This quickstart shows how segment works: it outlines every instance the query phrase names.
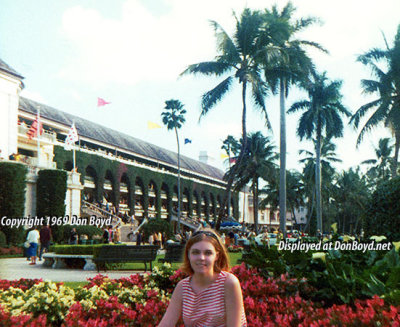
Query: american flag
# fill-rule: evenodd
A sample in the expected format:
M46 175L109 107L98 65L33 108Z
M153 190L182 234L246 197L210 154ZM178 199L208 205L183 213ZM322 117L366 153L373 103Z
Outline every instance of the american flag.
M33 137L44 134L43 133L43 127L40 121L40 117L38 113L37 116L35 120L33 122L30 128L27 133L27 137L31 140Z
M79 139L77 131L74 123L73 123L70 129L69 133L66 138L65 141L64 149L67 150L71 150L76 141Z

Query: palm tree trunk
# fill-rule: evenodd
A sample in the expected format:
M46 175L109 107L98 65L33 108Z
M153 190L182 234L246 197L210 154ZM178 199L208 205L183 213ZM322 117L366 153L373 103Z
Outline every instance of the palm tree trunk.
M237 167L239 167L242 160L244 156L247 143L246 120L246 98L247 82L243 80L242 93L243 110L242 113L242 138L243 140L239 156L235 165L234 166L234 170L230 175L228 179L226 189L227 197L224 197L223 203L221 206L215 226L216 230L220 230L221 221L224 214L224 210L226 207L229 195L230 190L231 190L236 172Z
M395 152L393 160L393 166L392 175L393 177L397 176L398 158L399 154L400 142L400 131L395 133Z
M180 232L180 228L181 210L181 196L180 177L180 147L178 134L176 126L175 128L176 138L177 142L178 156L178 178L177 182L178 194L177 193L178 201L178 212L177 210L178 219L177 226L178 232Z
M228 203L227 205L228 217L232 216L231 215L231 188L229 188L228 193ZM229 151L228 155L229 165L229 170L231 170L231 163L230 148Z
M253 202L254 216L255 232L257 236L258 234L258 178L254 178L252 187L253 189Z
M285 101L286 94L285 89L285 78L282 77L280 80L280 170L279 203L280 225L281 232L286 240L286 124Z
M316 151L316 163L315 167L316 171L315 173L316 179L316 198L317 206L316 204L317 224L317 229L318 229L322 232L323 232L322 225L322 208L321 187L321 128L317 127Z

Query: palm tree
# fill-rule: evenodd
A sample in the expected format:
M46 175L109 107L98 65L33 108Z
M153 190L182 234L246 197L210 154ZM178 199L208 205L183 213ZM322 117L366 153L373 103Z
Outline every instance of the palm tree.
M348 232L349 233L359 233L361 228L360 223L366 212L366 208L369 197L368 189L366 186L365 178L361 177L358 170L349 169L348 171L344 171L337 176L335 184L335 196L334 194L335 205L337 212L337 219L339 223L339 229L341 226L342 233Z
M244 155L242 161L238 162L226 173L225 178L233 178L235 181L235 190L240 190L247 184L251 182L251 186L253 195L253 199L254 219L256 234L258 234L258 203L259 179L262 178L266 180L270 179L276 168L275 161L277 158L274 145L272 145L271 141L268 137L264 137L260 131L249 135Z
M296 221L295 210L304 205L305 203L305 192L304 183L302 179L302 175L298 172L293 170L294 171L286 171L287 183L287 206ZM258 193L267 195L260 203L260 207L264 208L269 205L271 211L275 211L279 206L279 169L276 169L273 175L273 177L268 180L266 186Z
M354 127L358 128L360 121L368 112L373 111L372 114L364 125L359 134L357 141L357 147L361 142L365 134L381 123L390 129L395 139L395 150L393 160L392 173L393 177L397 175L398 160L400 145L400 26L399 24L393 46L390 47L385 37L384 38L386 49L382 49L374 48L363 54L358 57L357 61L370 68L372 74L375 79L362 79L361 84L364 94L372 94L377 95L376 99L360 107L350 120Z
M304 137L311 140L315 134L316 166L316 189L317 229L322 230L322 209L321 186L321 141L324 133L328 138L335 137L343 137L343 124L341 115L351 116L351 114L342 104L342 97L340 90L342 83L341 81L336 81L330 82L326 76L326 72L321 75L313 74L313 81L308 85L307 89L309 100L304 100L294 103L288 111L288 113L293 113L302 110L306 111L301 116L297 130L297 133L302 141Z
M173 99L165 101L165 111L161 113L163 125L167 126L167 130L174 130L176 135L177 146L178 154L178 180L177 184L178 192L177 197L178 195L178 209L177 211L178 221L177 227L179 232L180 228L181 208L181 198L180 175L180 147L178 133L178 129L180 129L185 121L185 116L186 111L183 104L178 100Z
M341 162L343 161L336 156L336 145L328 138L322 137L321 142L321 149L320 153L321 163L320 167L321 175L321 193L323 199L325 196L326 202L329 202L329 195L331 192L331 187L335 171L331 164ZM313 212L314 203L316 192L316 153L306 150L300 150L298 155L304 155L306 156L298 161L305 165L303 169L303 180L305 187L305 193L308 194L308 214L309 216L307 225L310 223ZM316 148L317 141L313 138L314 148Z
M368 170L367 174L370 178L384 180L390 177L391 166L393 162L390 157L392 153L393 149L393 145L390 144L390 138L381 138L378 143L378 147L374 149L376 155L376 159L369 159L362 162L361 164L372 165L372 167Z
M232 159L231 155L233 155L233 160L234 158L236 162L236 158L240 150L240 144L232 135L228 135L226 139L223 142L223 146L222 144L221 149L225 150L228 156L228 158L229 170L231 167ZM229 189L228 192L228 217L232 216L231 215L231 189Z
M242 159L247 141L246 119L247 109L247 91L250 87L255 106L261 110L265 117L266 123L270 129L270 125L265 105L264 99L267 93L267 85L263 80L259 62L257 59L261 54L265 54L269 47L260 48L259 39L261 28L263 23L260 11L252 11L246 8L242 13L239 20L235 15L236 23L236 30L232 37L228 35L221 25L214 21L211 21L217 40L217 49L219 53L213 60L190 65L186 69L181 75L186 74L202 74L208 76L212 75L219 77L225 74L231 73L228 77L202 96L200 119L208 113L229 91L234 80L237 79L242 88L242 146L238 161L239 163ZM227 198L224 199L225 204L221 208L216 227L218 230L221 220L221 213L225 206ZM233 180L227 180L227 193L232 186Z
M305 48L307 46L326 52L318 43L296 39L297 35L306 28L319 21L312 17L293 20L293 16L295 8L290 1L279 13L277 6L273 6L271 10L266 10L263 17L265 24L265 34L272 36L272 43L280 50L280 55L264 61L264 71L267 82L274 94L280 92L280 199L279 203L280 217L280 228L286 238L286 119L285 100L288 95L290 86L304 82L315 68L312 61L306 53Z

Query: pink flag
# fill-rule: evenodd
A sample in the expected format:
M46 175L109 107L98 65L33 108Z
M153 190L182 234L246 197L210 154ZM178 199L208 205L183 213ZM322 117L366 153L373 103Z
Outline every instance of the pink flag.
M97 106L100 107L100 106L104 106L111 103L112 102L108 102L103 99L98 97L98 102Z

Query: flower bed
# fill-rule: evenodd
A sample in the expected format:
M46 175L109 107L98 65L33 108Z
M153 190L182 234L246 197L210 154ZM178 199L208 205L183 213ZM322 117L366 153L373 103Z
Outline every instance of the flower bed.
M13 246L9 246L11 247L0 247L0 256L17 255L22 255L23 253L23 251L21 247Z
M173 287L185 276L180 270L175 271L167 264L146 275L132 275L128 278L110 279L102 274L90 279L88 285L74 290L63 285L39 280L0 281L0 320L2 326L61 326L65 327L98 326L121 326L145 327L156 326L166 310ZM382 299L376 296L367 300L356 300L354 305L334 305L325 309L321 304L304 299L299 295L314 291L305 280L289 279L286 275L266 279L255 269L249 269L243 264L233 268L232 272L240 279L242 288L245 308L249 327L280 326L400 326L400 306L390 306ZM181 321L178 326L183 326Z

